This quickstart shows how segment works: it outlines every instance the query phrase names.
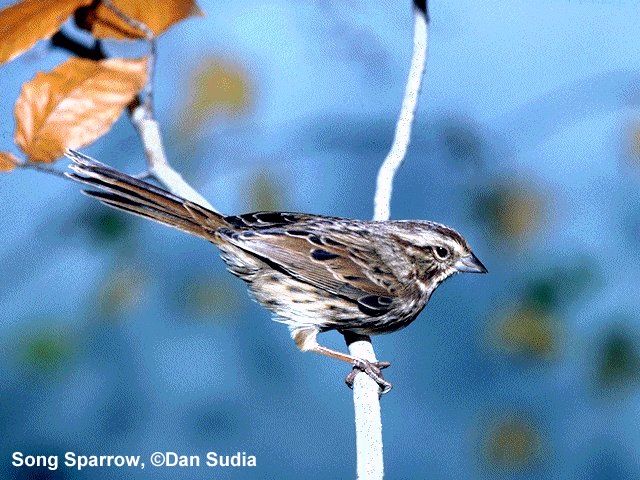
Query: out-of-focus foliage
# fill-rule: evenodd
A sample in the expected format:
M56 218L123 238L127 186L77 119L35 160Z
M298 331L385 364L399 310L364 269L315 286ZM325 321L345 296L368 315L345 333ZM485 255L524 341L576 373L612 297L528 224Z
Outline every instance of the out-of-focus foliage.
M60 157L66 148L79 148L92 142L107 132L145 83L147 76L147 59L112 59L100 61L72 58L48 73L38 73L33 80L24 84L15 108L15 115L17 122L15 141L32 161L51 162Z
M143 271L137 269L129 265L122 265L118 264L115 269L108 274L102 283L98 296L98 304L100 311L105 317L116 318L130 311L137 306L145 294L145 289L148 283L146 276Z
M558 347L557 343L559 340L558 327L551 316L537 309L525 307L521 307L509 313L499 322L497 329L497 335L498 345L511 353L533 357L548 357L554 354Z
M173 25L192 16L203 16L203 12L193 0L112 0L114 6L127 16L135 20L143 22L156 36L160 35ZM98 4L80 10L76 15L76 21L80 27L90 30L98 38L113 38L117 39L138 38L145 38L144 32L134 28L108 7L98 1Z
M540 436L535 427L526 420L518 416L513 416L501 420L495 423L491 428L488 435L487 444L487 455L490 463L500 467L509 468L518 468L529 464L535 460L540 453L541 445L541 441Z
M577 300L583 293L596 290L598 279L596 268L590 260L579 259L573 263L540 269L538 273L532 273L524 282L518 305L511 309L499 321L492 332L497 346L511 353L528 357L550 358L555 356L560 349L564 330L558 319L562 317L567 307Z
M284 208L283 194L281 185L277 182L273 172L262 170L255 173L253 177L250 181L249 187L247 190L249 194L249 210L254 211L277 211Z
M47 39L53 35L76 9L89 4L92 0L48 0L44 2L40 0L23 0L0 11L0 63L8 62L32 47L39 40Z
M524 292L524 302L529 306L545 312L556 311L574 301L582 294L589 290L594 292L599 280L599 275L597 267L591 259L582 258L567 265L561 265L545 268L544 272L532 275L526 282Z
M532 187L521 184L501 183L492 186L481 194L475 203L476 215L483 221L488 223L491 228L498 236L517 242L523 241L538 229L542 219L543 205L543 199Z
M228 279L220 278L212 278L207 275L190 275L183 280L174 295L174 303L180 308L186 311L187 314L205 319L209 319L220 314L237 312L240 300L238 297L238 292L229 284Z
M124 244L133 231L132 220L121 213L114 210L102 208L94 208L87 212L85 219L85 224L90 230L92 240L97 244L105 245Z
M484 146L482 137L473 124L457 119L450 119L445 121L442 127L442 135L438 137L442 142L447 152L452 158L463 166L469 164L479 166L484 155L483 148Z
M598 386L608 389L626 389L637 384L640 377L640 347L637 336L625 329L615 327L606 332L601 338L596 357L597 366L596 373Z
M181 116L180 128L183 135L191 135L199 133L203 128L207 126L209 121L219 116L237 117L248 113L253 101L253 88L246 71L238 64L227 59L216 57L205 57L196 68L192 71L189 92L189 100L185 106Z
M59 369L72 355L72 345L67 337L64 333L50 329L43 329L29 334L22 339L20 347L22 359L28 366L38 371L43 371L48 372Z

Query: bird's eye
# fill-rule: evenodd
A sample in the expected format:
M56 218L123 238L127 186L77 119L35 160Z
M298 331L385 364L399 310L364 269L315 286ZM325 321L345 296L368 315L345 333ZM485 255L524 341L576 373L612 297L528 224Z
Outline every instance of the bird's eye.
M444 247L442 247L438 246L434 248L435 255L438 259L443 260L447 259L449 257L450 253L448 249Z

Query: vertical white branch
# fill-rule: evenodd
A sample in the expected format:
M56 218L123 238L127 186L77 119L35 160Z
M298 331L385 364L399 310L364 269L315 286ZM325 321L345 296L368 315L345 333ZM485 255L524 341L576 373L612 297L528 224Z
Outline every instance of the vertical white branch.
M394 177L404 160L410 141L411 132L425 68L427 54L428 38L427 15L416 7L415 12L413 52L411 64L400 114L396 126L394 140L391 148L378 172L376 190L374 201L374 220L387 220L390 216L390 206Z
M379 397L379 386L374 380L364 373L360 373L354 378L353 390L356 432L357 476L358 480L378 480L383 478L384 474L382 431L381 411ZM365 335L347 345L352 356L375 362L376 358L370 338Z
M414 0L414 34L412 59L400 114L397 122L393 144L378 173L374 205L374 221L388 220L390 216L390 206L394 177L404 160L410 141L411 132L426 63L428 39L428 19L427 2L423 0ZM365 374L361 373L355 377L353 388L356 430L357 476L358 480L381 480L384 474L381 412L379 399L380 391L377 383ZM371 361L377 360L369 337L363 336L348 344L351 355Z

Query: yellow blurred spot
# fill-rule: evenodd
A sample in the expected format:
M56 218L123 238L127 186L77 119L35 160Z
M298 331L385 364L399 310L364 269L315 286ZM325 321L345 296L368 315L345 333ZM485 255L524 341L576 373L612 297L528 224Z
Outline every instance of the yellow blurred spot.
M494 232L500 236L515 241L522 241L540 227L544 205L544 199L540 193L528 185L523 185L516 182L506 182L492 186L481 194L475 206L478 218L488 223Z
M133 309L140 301L143 297L147 282L146 278L142 272L129 267L123 269L115 270L108 275L103 284L99 293L99 306L102 313L109 316L117 316Z
M540 211L538 199L532 193L521 190L515 190L511 191L507 191L496 213L499 227L503 235L510 237L522 237L527 235L535 230L539 223Z
M277 211L281 209L283 204L283 192L275 176L270 171L261 171L254 175L249 186L250 202L249 210L254 211Z
M540 450L540 439L539 435L535 429L523 419L515 418L510 418L501 421L490 431L488 439L487 451L490 462L502 467L509 467L513 468L523 466L531 462Z
M209 319L213 316L230 313L236 310L239 305L239 301L237 297L237 292L228 284L215 279L198 277L190 277L181 292L179 300L182 306L187 308L191 314Z
M187 105L182 115L181 130L185 133L197 133L208 121L217 116L222 115L238 117L247 113L250 109L252 102L252 90L247 73L240 65L225 59L211 57L204 60L194 71L192 75L190 90L190 101Z
M510 313L498 324L496 335L499 347L513 354L540 357L551 357L557 349L557 337L559 332L552 318L538 310L532 308L524 307Z

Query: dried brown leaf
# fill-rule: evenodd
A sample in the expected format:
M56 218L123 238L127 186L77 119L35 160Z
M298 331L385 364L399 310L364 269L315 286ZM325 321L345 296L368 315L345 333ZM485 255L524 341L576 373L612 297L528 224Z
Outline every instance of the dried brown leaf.
M0 152L0 172L8 172L14 169L19 160L12 154L8 152Z
M193 16L202 16L203 13L194 0L112 0L114 5L128 17L146 24L157 37L174 24ZM113 38L117 39L136 38L144 38L144 33L128 24L105 5L101 4L97 9L93 20L92 31L93 35L99 38Z
M46 39L52 36L75 10L89 4L91 0L24 0L0 11L0 63L8 62L32 47L39 40Z
M31 161L51 162L60 157L66 148L79 148L94 141L107 132L123 111L145 84L147 76L147 59L113 59L98 61L72 58L50 72L40 72L30 81L24 84L15 106L16 127L15 142L27 155Z

